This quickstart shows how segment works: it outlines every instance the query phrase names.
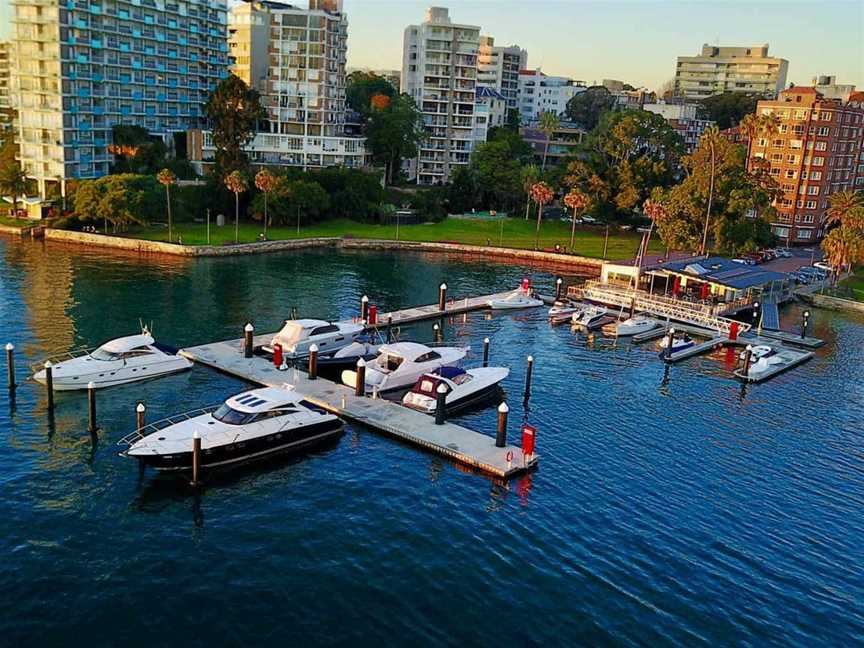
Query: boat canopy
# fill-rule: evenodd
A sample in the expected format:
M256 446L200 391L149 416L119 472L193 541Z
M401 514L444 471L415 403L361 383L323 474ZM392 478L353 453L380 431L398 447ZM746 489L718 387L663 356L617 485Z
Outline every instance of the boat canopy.
M298 320L287 320L281 330L279 331L278 336L283 342L295 342L309 337L311 331L315 328L328 325L327 321L312 319L300 319Z
M99 347L99 350L105 351L112 354L122 354L141 347L149 346L155 343L152 336L145 334L138 334L140 335L129 336L115 339L108 342Z
M298 402L301 398L295 391L284 388L276 387L268 387L240 393L230 398L225 402L231 409L246 413L255 413L267 411L279 407Z
M442 366L437 369L432 373L447 379L453 379L468 372L461 367L447 366Z
M397 343L382 345L379 351L380 355L394 356L403 358L410 361L414 361L420 356L429 352L430 348L423 344L411 342L397 342Z

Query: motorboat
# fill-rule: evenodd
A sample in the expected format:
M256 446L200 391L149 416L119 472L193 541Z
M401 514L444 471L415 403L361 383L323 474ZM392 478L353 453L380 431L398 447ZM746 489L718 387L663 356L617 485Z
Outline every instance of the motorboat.
M273 338L269 347L265 347L265 350L272 353L276 345L281 345L283 357L293 359L309 356L310 348L313 344L318 347L320 356L330 355L342 348L353 343L364 330L364 326L360 324L341 322L334 323L316 319L297 319L295 320L286 320L282 328Z
M358 360L362 359L367 362L374 360L380 354L381 344L374 344L368 341L356 341L346 346L341 348L333 354L326 357L322 357L317 360L317 368L319 373L326 374L338 377L342 370L354 369Z
M119 444L127 448L120 454L139 460L144 464L161 471L189 470L192 466L193 438L197 435L201 440L201 467L206 468L224 466L266 457L278 453L298 450L340 436L343 426L339 418L306 401L290 388L268 387L244 392L231 397L220 406L197 410L148 425L122 439Z
M751 348L751 363L770 356L775 355L775 350L771 347L767 345L758 345ZM739 357L742 361L746 359L747 352L746 349L740 352Z
M775 354L768 356L763 356L757 361L751 364L747 372L747 378L758 379L762 377L766 374L775 370L778 365L784 364L784 360Z
M75 352L51 361L53 389L58 391L79 390L87 389L90 382L97 388L104 388L162 376L192 368L192 362L177 354L176 350L156 343L149 331L145 327L141 334L118 338L107 342L95 349ZM42 368L35 372L33 379L44 385L47 380L46 370Z
M643 316L636 316L630 318L615 325L615 334L620 337L631 336L648 332L657 328L659 324L658 320Z
M398 342L382 345L376 358L365 366L365 391L370 392L374 391L383 392L410 387L424 374L445 366L457 366L467 356L468 348L462 347L448 347L444 346L432 347L412 342ZM352 387L356 385L356 371L342 371L342 383Z
M662 350L660 354L662 358L665 356L668 350L670 354L673 354L682 351L695 345L694 341L690 336L685 333L675 334L672 340L671 350L669 347L669 337L665 336L662 338L659 345Z
M446 388L445 411L451 413L482 401L496 392L499 384L509 375L509 369L500 367L489 367L468 369L446 366L421 376L410 391L403 396L402 403L408 407L428 414L435 413L437 406L437 391L442 384Z
M581 312L586 307L582 304L575 304L570 302L556 301L548 312L549 321L553 324L558 324L571 321L574 314Z
M514 291L502 298L492 299L486 303L492 310L520 309L537 307L543 305L542 300L533 298L524 290L520 288Z
M573 314L571 318L571 323L575 326L587 330L591 330L598 327L604 321L607 316L607 309L597 306L587 306L579 312Z

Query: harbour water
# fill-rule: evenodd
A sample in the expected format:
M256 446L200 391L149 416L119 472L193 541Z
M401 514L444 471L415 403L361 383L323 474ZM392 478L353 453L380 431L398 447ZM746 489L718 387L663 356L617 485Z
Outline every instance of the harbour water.
M22 384L13 403L0 396L0 636L6 645L180 644L262 645L303 639L307 644L648 645L850 645L864 641L864 317L814 311L813 334L828 341L811 362L761 385L743 386L731 378L732 354L704 356L669 367L657 359L655 347L581 336L546 323L544 308L516 314L474 314L446 325L445 338L473 345L477 364L483 337L492 339L492 361L513 368L505 387L511 407L511 436L525 418L538 428L539 470L505 485L462 470L447 461L350 424L341 441L304 456L275 460L212 477L198 495L177 479L139 476L135 463L117 456L115 441L133 429L135 402L147 402L149 419L217 402L247 386L203 367L164 379L98 392L100 437L94 447L86 430L86 399L78 394L58 393L55 417L47 417L44 391L32 383ZM410 254L319 251L227 259L151 259L0 238L0 342L16 344L19 383L28 363L60 351L136 332L139 319L153 323L157 339L179 347L236 337L250 318L259 331L275 329L294 307L305 316L344 318L354 315L362 293L385 310L435 302L439 283L446 280L454 296L502 291L527 276L549 291L555 276L540 269ZM492 407L458 416L460 424L495 435L495 411ZM520 402L527 354L536 357L531 405ZM431 322L404 328L401 336L432 340ZM799 321L801 310L794 306L781 313L785 324Z

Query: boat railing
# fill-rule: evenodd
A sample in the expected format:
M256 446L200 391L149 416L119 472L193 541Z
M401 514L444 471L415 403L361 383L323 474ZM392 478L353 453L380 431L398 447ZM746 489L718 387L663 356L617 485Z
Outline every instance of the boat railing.
M39 362L31 363L31 369L35 372L42 370L46 362L51 362L52 366L62 362L90 355L96 348L90 348L78 347L63 353L60 353L46 358Z
M160 431L173 425L207 414L214 412L221 405L214 405L212 406L204 407L173 415L146 425L125 436L117 442L118 446L130 447L147 436Z

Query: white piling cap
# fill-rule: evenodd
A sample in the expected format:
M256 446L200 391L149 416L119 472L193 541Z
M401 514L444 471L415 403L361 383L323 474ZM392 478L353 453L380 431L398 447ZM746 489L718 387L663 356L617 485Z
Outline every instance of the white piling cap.
M528 362L533 362L534 359L532 355L529 355L527 358Z
M251 323L247 323L245 327L244 326L244 331L249 332L250 332L254 331L254 327Z
M487 344L490 342L490 339L487 337L484 338L484 343Z
M366 365L365 359L361 358L357 360L357 367L365 367Z
M52 364L50 360L48 360L43 365L45 369L50 369L52 366Z
M803 312L804 317L810 317L810 312L809 310L807 310Z
M312 344L309 349L310 353L317 353L319 350L318 346L316 344Z
M136 407L136 412L141 413L145 412L146 408L144 404L139 402Z
M440 384L437 388L437 393L439 394L443 394L447 392L447 388L444 384Z
M96 389L95 388L95 384L93 381L89 381L87 386L88 390Z
M365 302L364 303L369 301L369 299L367 295L363 295L361 299L361 302Z
M14 350L15 346L11 343L7 343L5 346L6 351L10 351Z
M436 322L433 326L433 330L439 330L440 327L439 326Z
M560 284L563 283L563 279L560 277L559 276L556 280L556 284Z
M506 402L502 402L499 406L498 408L498 412L501 413L505 414L509 412L509 408Z
M675 329L674 327L669 329L669 332L673 334L677 331Z
M746 350L748 351L752 351L753 347L753 346L749 344L746 346Z
M199 439L201 438L199 433L196 429L193 433L193 439Z
M446 290L447 288L447 284L445 283L441 283L440 285L440 289Z

